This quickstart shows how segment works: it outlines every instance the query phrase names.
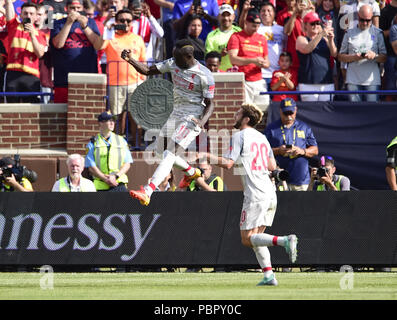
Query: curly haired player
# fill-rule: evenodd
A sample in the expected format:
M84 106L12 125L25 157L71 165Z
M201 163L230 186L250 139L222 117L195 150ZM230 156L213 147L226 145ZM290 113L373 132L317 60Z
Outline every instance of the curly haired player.
M269 173L276 169L276 162L270 145L266 137L254 128L262 119L262 111L254 105L244 103L235 114L235 128L241 130L232 136L232 144L229 153L222 158L208 153L200 153L199 156L223 168L241 167L241 171L244 190L244 198L240 221L240 231L242 244L253 249L257 259L264 273L264 278L257 285L269 285L276 286L278 283L272 270L269 246L283 246L288 254L292 263L296 262L297 252L297 235L276 236L264 233L266 227L272 225L277 205L277 198L274 186L271 181Z

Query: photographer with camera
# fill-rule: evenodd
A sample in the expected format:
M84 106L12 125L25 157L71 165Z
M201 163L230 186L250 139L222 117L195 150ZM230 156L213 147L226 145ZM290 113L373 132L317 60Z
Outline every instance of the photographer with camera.
M37 18L37 5L28 1L21 6L21 11L20 20L17 18L12 0L6 0L5 6L8 36L8 40L9 44L7 49L8 53L8 59L6 69L5 92L40 92L39 63L39 59L43 56L47 46L46 37L44 33L36 28L34 23ZM41 101L35 96L27 96L23 97L13 96L6 97L7 103L16 103L20 102L31 103L37 103Z
M391 190L396 191L397 191L396 171L397 167L396 157L397 149L397 135L389 144L386 149L387 157L387 163L385 168L386 178Z
M37 174L33 171L29 170L22 166L20 166L19 161L19 157L15 157L18 161L16 161L10 157L5 157L0 160L0 192L32 192L33 188L31 182L35 182L37 178Z
M311 171L310 183L309 184L308 191L350 191L350 180L346 176L340 175L336 175L335 172L336 171L335 162L333 158L329 156L322 156L320 160L320 164L319 168L312 168Z
M274 185L277 191L289 191L289 188L287 182L289 179L289 175L288 171L280 168L277 163L277 168L270 173L270 177L272 182Z

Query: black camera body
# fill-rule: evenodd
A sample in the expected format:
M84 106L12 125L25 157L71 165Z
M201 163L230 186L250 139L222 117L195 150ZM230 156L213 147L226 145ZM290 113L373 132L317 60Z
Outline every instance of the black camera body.
M318 168L317 171L316 178L319 179L325 176L327 176L328 173L329 175L329 169L325 167L321 166L323 167Z
M289 172L286 170L280 169L276 169L271 172L270 177L275 179L275 182L278 183L284 181L288 181L289 177Z
M22 22L24 24L26 24L31 23L31 19L28 17L26 18L24 18Z
M21 182L24 177L26 178L32 183L36 181L38 176L36 172L25 167L20 165L20 156L18 155L14 155L14 159L15 163L12 167L5 166L1 168L2 172L0 176L0 181L3 182L5 177L6 178L10 177L13 175L18 182Z

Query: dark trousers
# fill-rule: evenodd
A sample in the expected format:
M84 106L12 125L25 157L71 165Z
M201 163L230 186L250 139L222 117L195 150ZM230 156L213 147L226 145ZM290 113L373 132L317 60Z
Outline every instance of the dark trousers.
M123 183L119 183L119 185L115 187L111 187L110 189L106 190L96 190L98 191L115 192L128 192L128 190L125 184Z
M41 92L40 79L33 75L23 72L18 71L8 70L6 74L5 83L5 92ZM17 103L21 102L30 103L39 103L40 101L39 96L25 96L21 97L17 96L7 96L6 99L7 103Z

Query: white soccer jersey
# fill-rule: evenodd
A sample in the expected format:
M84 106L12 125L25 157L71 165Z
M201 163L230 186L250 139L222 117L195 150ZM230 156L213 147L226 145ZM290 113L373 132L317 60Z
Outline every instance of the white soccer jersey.
M247 128L232 135L232 143L230 151L225 157L234 161L239 166L241 166L240 174L242 175L242 180L244 188L244 197L252 201L260 201L265 199L269 193L275 193L275 188L269 176L269 172L268 168L269 158L274 158L273 152L267 139L263 134L252 128Z
M198 62L192 67L188 69L182 69L177 66L173 58L172 58L156 64L156 68L162 73L170 72L171 74L174 86L173 92L174 96L174 109L171 115L174 118L181 118L189 115L193 115L199 118L202 114L205 106L203 101L205 97L211 99L214 97L215 82L212 73L204 66Z

